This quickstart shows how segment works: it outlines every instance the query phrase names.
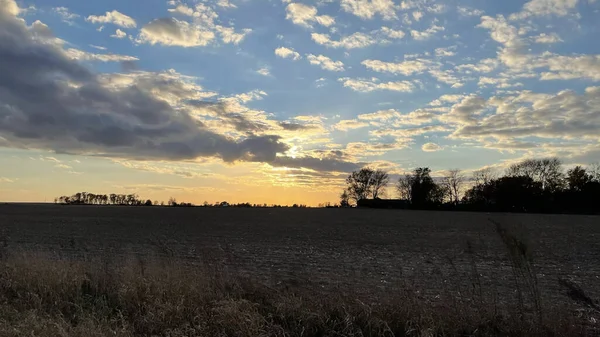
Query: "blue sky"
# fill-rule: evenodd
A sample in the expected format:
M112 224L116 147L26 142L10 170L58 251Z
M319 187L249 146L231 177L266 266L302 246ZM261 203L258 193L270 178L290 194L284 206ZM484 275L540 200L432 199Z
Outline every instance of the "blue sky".
M6 164L0 167L0 198L31 201L80 190L126 190L162 200L173 194L196 203L209 198L257 202L334 201L347 173L368 163L398 175L417 166L430 166L435 172L456 167L467 171L489 166L499 169L521 158L557 155L569 166L600 161L600 44L595 42L600 31L600 0L465 1L383 0L252 1L248 0L173 1L157 0L107 1L25 1L1 0L4 67L11 77L0 85L0 153ZM31 49L48 56L34 61L40 66L18 72L9 61L35 59Z

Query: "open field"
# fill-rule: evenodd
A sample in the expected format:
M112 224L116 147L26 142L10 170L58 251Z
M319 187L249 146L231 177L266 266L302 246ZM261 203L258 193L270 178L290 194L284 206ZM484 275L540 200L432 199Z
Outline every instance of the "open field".
M350 209L277 209L149 208L36 205L0 205L0 235L5 235L9 249L35 249L80 257L99 255L108 252L125 256L172 255L193 263L209 256L236 270L249 273L256 277L279 281L308 279L325 284L347 284L383 287L393 286L400 281L413 280L427 289L436 289L426 283L455 275L454 266L461 272L469 272L473 258L484 276L495 280L509 278L507 253L490 219L497 221L528 242L542 287L551 290L557 287L556 277L570 277L600 299L600 216L500 214ZM472 246L473 255L467 252L468 241Z
M514 261L497 232L497 223L525 243L530 278L534 279L534 290L546 306L594 311L566 295L566 288L560 286L558 280L567 279L579 285L593 299L600 299L600 216L499 214L351 209L245 209L76 206L32 205L0 205L0 241L5 241L3 252L43 252L55 260L102 261L108 259L115 266L135 258L141 260L169 259L183 265L216 267L224 273L250 277L268 286L281 287L335 289L371 298L408 289L433 305L443 303L449 299L470 300L477 298L489 307L506 305L518 302L520 293L527 306L534 304L527 278L515 280Z

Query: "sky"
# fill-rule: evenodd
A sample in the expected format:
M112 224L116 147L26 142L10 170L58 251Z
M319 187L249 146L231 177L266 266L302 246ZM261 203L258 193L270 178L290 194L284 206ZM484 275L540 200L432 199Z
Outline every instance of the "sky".
M96 193L134 193L153 200L175 199L196 203L217 201L313 205L338 199L348 173L367 165L387 170L393 178L416 167L430 167L435 174L457 168L467 172L488 166L500 169L523 158L559 156L567 166L600 162L600 0L460 0L297 0L130 0L126 1L34 0L0 0L0 201L48 201L80 191ZM388 196L395 196L390 186Z

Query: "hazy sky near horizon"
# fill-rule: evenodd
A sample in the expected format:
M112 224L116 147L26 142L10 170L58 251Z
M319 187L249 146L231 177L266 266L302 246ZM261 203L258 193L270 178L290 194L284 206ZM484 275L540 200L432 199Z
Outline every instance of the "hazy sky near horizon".
M462 0L303 0L172 0L85 1L75 0L0 0L0 201L42 201L83 190L96 193L137 193L145 198L165 200L172 196L189 202L220 201L292 204L336 201L347 173L368 164L399 174L420 165L436 171L453 168L472 170L487 166L503 167L525 157L558 156L568 165L600 162L600 0Z

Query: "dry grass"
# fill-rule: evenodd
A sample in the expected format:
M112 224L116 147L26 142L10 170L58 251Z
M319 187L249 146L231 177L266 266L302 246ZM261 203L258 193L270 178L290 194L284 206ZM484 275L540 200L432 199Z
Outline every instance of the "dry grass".
M149 261L138 258L118 262L107 256L97 261L80 261L56 259L49 254L28 254L8 255L3 260L0 275L0 336L574 336L585 335L586 331L580 320L567 311L547 308L539 311L526 312L523 305L515 306L493 307L483 299L476 301L455 300L432 304L408 288L375 297L361 297L349 289L323 289L317 286L305 285L301 288L282 285L274 288L218 270L213 266L192 266L180 264L173 259Z

